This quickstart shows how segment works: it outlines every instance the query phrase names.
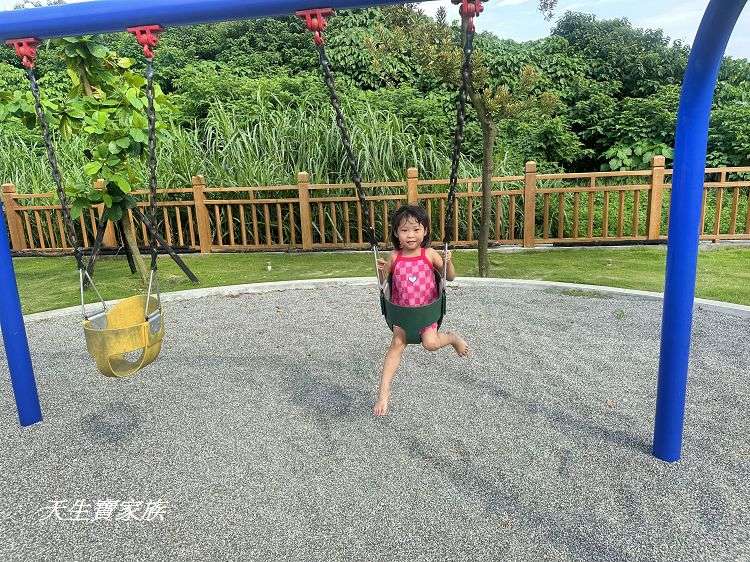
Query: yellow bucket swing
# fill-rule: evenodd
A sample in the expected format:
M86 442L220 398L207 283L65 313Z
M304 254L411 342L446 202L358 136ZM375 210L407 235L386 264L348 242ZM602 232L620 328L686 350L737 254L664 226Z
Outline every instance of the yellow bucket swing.
M151 267L148 288L145 295L137 295L121 300L109 309L97 291L102 303L102 311L87 318L84 308L84 320L83 325L88 350L102 374L114 377L125 377L136 373L154 361L160 353L164 334L164 323L157 275L156 224L156 190L157 184L155 147L156 143L153 77L153 51L149 48L156 45L159 29L154 28L144 29L132 28L131 32L143 46L146 58L148 135L149 139L149 187ZM83 286L84 274L80 276L83 307ZM85 272L86 277L94 287L90 276Z
M154 361L160 353L164 334L164 326L160 295L157 287L155 296L151 291L154 286L155 270L151 271L148 292L144 295L137 295L123 299L110 307L104 302L84 268L80 272L83 319L83 327L88 351L103 375L113 377L126 377L136 373ZM84 276L89 280L101 302L102 308L95 314L87 315L83 298L83 284Z
M32 61L28 64L24 61L35 102L36 113L41 126L53 179L61 205L68 242L73 249L78 268L83 326L88 351L100 372L107 377L125 377L133 375L154 361L160 353L164 334L164 326L161 300L156 273L157 269L156 230L156 167L155 144L156 140L152 57L153 53L145 50L147 58L147 72L148 156L150 186L149 199L150 213L149 228L150 234L151 268L147 293L123 299L110 306L103 299L83 262L83 251L79 244L67 199L63 187L49 128L41 102ZM101 304L101 308L93 314L87 313L84 292L84 281L89 282ZM156 42L152 33L146 40L154 46ZM143 39L137 36L140 44Z

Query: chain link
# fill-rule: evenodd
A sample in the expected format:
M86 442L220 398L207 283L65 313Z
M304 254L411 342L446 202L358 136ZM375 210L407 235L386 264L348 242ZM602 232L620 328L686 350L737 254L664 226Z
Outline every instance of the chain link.
M357 191L358 198L364 215L365 223L368 227L366 234L368 241L373 249L378 246L377 235L370 216L369 207L362 184L362 180L359 171L358 163L355 156L350 137L344 118L339 98L336 92L333 73L330 66L330 62L327 57L324 46L321 43L318 47L320 63L323 72L325 84L328 88L332 105L336 115L336 121L349 164L352 171L352 179Z
M473 48L474 31L467 29L466 39L463 49L463 59L461 73L461 84L457 104L457 123L455 131L452 155L450 180L446 211L444 244L449 244L451 237L451 224L453 219L460 157L461 147L464 136L466 104L471 77L471 56Z
M74 254L79 270L84 270L83 259L83 249L79 246L77 237L71 216L68 201L63 187L59 168L48 124L41 102L39 89L33 68L28 68L27 73L35 103L36 114L43 131L43 136L52 175L60 201L69 245L74 249Z
M149 211L151 226L150 233L151 271L157 270L157 245L155 231L157 227L157 169L156 146L156 118L154 104L153 65L151 59L147 59L147 66L146 70L147 84L146 94L147 100L148 134L148 158L149 180Z

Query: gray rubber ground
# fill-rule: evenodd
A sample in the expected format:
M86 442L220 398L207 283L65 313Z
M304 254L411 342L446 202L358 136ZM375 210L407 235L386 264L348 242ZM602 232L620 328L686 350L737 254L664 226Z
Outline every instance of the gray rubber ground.
M409 349L395 382L392 414L383 420L370 416L381 363L390 338L376 307L374 287L353 286L224 297L166 304L169 330L160 360L141 375L123 382L97 376L86 354L75 317L32 321L27 327L46 421L29 428L19 429L5 363L0 366L0 560L453 559L526 560L750 560L750 321L711 311L697 310L682 462L667 465L650 456L662 303L647 299L557 289L452 287L445 327L465 334L474 356L462 360L446 349L433 355L416 346ZM110 499L169 502L164 521L39 521L54 498L68 501Z

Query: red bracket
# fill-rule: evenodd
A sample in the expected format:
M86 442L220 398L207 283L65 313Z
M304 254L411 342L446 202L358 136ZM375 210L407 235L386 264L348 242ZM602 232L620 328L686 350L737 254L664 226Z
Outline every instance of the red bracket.
M154 56L153 48L157 46L159 39L159 35L164 29L158 25L145 25L143 26L139 26L127 28L127 31L135 36L136 40L143 48L144 55L147 59L152 60Z
M330 8L320 8L300 11L296 12L296 15L305 20L306 27L314 34L314 40L317 45L323 45L324 41L322 34L327 25L326 18L334 13L334 10Z
M481 0L462 0L460 8L460 13L462 17L468 19L468 31L473 32L475 31L474 18L479 16L484 9L484 7Z
M34 68L37 53L36 52L37 47L41 42L35 38L23 38L23 39L6 40L6 44L14 48L17 56L21 59L23 66L29 69Z

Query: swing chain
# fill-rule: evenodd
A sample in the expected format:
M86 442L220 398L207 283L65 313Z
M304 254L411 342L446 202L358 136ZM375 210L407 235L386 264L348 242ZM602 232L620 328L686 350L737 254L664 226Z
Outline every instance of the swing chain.
M42 128L43 138L52 176L60 202L65 228L65 235L69 244L72 248L79 272L79 282L82 316L86 321L107 311L106 304L83 263L83 249L79 244L72 218L67 197L64 190L58 163L47 119L41 101L40 93L34 70L36 55L36 49L40 43L36 38L19 39L5 42L14 47L25 68L34 100L34 105L37 118ZM87 280L96 293L102 305L102 311L92 316L87 315L85 306L84 289L84 278Z
M478 10L464 10L464 5L468 5L468 0L464 0L464 4L461 8L461 14L466 22L466 40L463 46L463 58L461 72L461 84L457 104L457 122L454 137L449 188L446 211L446 226L444 240L446 247L451 238L449 226L453 220L458 174L458 168L460 160L461 147L464 137L466 106L471 79L471 57L475 32L473 18L482 10L481 3L477 0Z
M148 127L148 158L149 180L149 214L152 228L157 228L157 206L156 202L157 194L157 169L156 146L156 119L154 103L153 64L154 53L153 49L158 45L159 37L164 29L159 25L144 25L127 28L127 31L132 34L142 48L147 64L146 70L147 86L146 90ZM151 270L155 271L157 267L157 250L155 233L153 229L150 233Z
M369 242L371 246L378 246L378 241L374 226L371 221L368 202L367 204L357 160L355 156L348 129L345 123L340 101L335 88L333 73L330 67L330 62L326 55L324 46L321 43L318 47L321 66L323 70L325 82L329 90L331 101L335 111L337 124L350 167L352 171L352 180L355 185L359 201L364 214L365 222L369 227L366 233Z
M336 91L334 77L329 60L326 54L322 34L326 26L325 16L330 15L334 10L327 10L300 11L296 14L305 20L308 28L314 35L314 39L318 49L320 65L323 72L324 81L328 89L332 106L335 112L336 122L351 170L352 180L355 185L359 202L363 211L365 223L368 227L365 233L369 243L373 248L378 246L378 240L374 225L371 219L369 207L362 184L362 180L349 133L344 117L340 100Z
M149 241L151 257L150 274L145 304L144 315L148 322L160 315L161 307L161 302L158 278L155 274L157 270L157 245L156 232L160 225L157 220L157 168L156 145L156 116L154 98L155 98L153 76L154 72L153 63L154 53L153 49L158 45L159 35L163 30L160 25L148 25L128 28L128 32L134 35L135 39L143 48L144 55L146 59L146 77L147 81L146 94L147 100L148 138L149 201L149 219L150 223L149 234ZM157 309L149 315L149 308L154 284L156 288Z
M151 269L154 272L157 268L157 248L155 235L155 231L157 227L157 168L156 145L156 117L154 105L153 65L151 59L147 59L147 67L146 71L147 83L146 95L147 99L148 135L148 153L150 212L150 217L152 225L152 229L150 233Z
M35 109L38 120L42 128L44 141L53 179L61 205L64 222L69 245L73 248L74 254L79 270L84 270L83 259L83 250L79 245L77 237L70 212L69 204L63 186L59 168L48 124L41 102L39 89L34 72L32 62L31 66L27 66L27 73L35 103Z

